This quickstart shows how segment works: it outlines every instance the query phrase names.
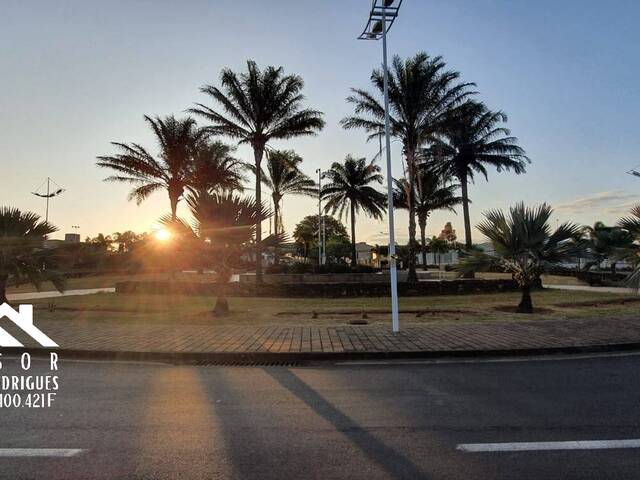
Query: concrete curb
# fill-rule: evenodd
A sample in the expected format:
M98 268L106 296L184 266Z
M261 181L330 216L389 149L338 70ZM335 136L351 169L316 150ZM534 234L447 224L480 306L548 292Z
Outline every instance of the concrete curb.
M57 352L61 360L93 360L167 363L181 365L247 365L302 365L314 363L370 360L436 359L457 358L483 358L494 357L503 358L525 356L537 356L640 351L640 342L618 344L506 349L410 351L391 352L375 351L335 352L293 352L289 353L271 352L151 352L121 351L99 351L64 349L22 348L2 348L0 352L6 357L30 353L34 358L49 357L50 352Z

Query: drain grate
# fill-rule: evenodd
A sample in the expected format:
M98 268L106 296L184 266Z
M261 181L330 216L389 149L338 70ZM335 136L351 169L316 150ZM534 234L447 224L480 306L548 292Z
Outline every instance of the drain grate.
M294 361L219 361L201 360L193 363L190 365L199 366L212 366L235 367L302 367L306 366L306 362Z

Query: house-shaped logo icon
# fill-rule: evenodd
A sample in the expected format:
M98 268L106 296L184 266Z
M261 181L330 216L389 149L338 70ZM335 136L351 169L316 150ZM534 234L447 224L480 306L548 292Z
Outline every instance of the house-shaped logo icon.
M6 317L14 323L27 334L39 343L42 347L59 347L56 343L46 335L33 324L33 305L19 305L19 311L15 310L5 302L0 307L0 319ZM0 347L23 347L24 345L6 331L0 327Z

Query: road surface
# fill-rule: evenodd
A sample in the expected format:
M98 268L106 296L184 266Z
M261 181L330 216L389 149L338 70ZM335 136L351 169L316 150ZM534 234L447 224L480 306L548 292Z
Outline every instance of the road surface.
M299 368L273 367L203 367L138 364L60 362L58 396L50 409L1 408L0 478L5 479L328 479L548 479L640 479L640 355L608 358L458 363L342 365ZM1 376L21 373L16 359L2 357ZM47 374L48 363L34 360L30 375Z

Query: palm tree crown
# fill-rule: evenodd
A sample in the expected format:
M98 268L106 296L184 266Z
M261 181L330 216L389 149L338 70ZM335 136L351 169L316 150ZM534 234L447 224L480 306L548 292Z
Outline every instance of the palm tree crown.
M282 67L269 66L262 72L254 61L247 61L247 72L238 74L229 69L223 69L220 79L221 87L210 85L201 88L202 92L210 96L222 110L217 110L200 103L189 111L206 119L212 123L206 128L212 134L228 136L251 146L254 152L254 162L256 177L256 202L261 205L261 163L266 146L269 141L276 139L287 139L302 136L314 135L325 126L321 112L303 107L304 96L302 92L304 83L301 77L296 75L285 75ZM262 269L260 246L256 266L257 281L261 281ZM256 234L258 246L262 237L261 225L258 224Z
M394 57L388 76L388 91L390 111L390 134L402 142L403 152L406 158L408 183L414 186L416 182L417 164L419 160L418 149L427 143L431 137L441 130L452 109L474 93L468 89L475 84L459 82L460 74L454 71L448 71L442 57L430 57L422 51L415 56L402 61L398 55ZM354 105L355 115L342 120L343 127L348 129L359 128L366 130L372 138L382 134L384 127L384 108L381 99L384 89L384 72L375 69L370 77L378 96L361 89L352 89L352 94L346 100ZM414 188L410 188L407 201L409 213L409 281L417 281L415 266L416 237Z
M432 169L425 169L418 170L415 186L414 187L415 209L421 234L421 245L423 266L426 270L426 228L427 220L431 213L438 210L447 210L455 213L454 207L461 203L462 198L454 194L459 185L452 184L448 184L442 176ZM404 178L399 180L394 180L395 185L394 192L394 204L397 208L408 209L408 203L409 191L411 187L408 181Z
M596 222L593 227L586 226L584 230L588 238L588 253L591 258L585 266L587 270L592 267L601 264L604 260L609 260L612 273L616 273L616 263L629 249L633 249L635 238L633 232L620 226L608 226L601 222Z
M479 271L487 271L493 267L512 274L522 291L522 297L518 310L523 313L531 313L533 309L530 293L532 287L542 274L564 262L581 255L586 247L581 239L582 229L577 225L570 223L561 224L553 233L548 223L553 210L549 205L543 204L537 207L527 207L521 202L512 207L507 216L502 210L492 210L485 213L485 220L476 228L491 241L494 252L490 253L474 251L464 255L458 267L462 274Z
M192 193L235 191L243 191L242 183L244 179L242 172L246 167L244 163L233 157L234 148L220 141L212 141L204 139L195 146L193 154L193 162L190 170L187 188Z
M498 172L511 170L518 174L525 173L525 165L530 162L523 149L517 145L517 138L512 136L509 130L500 125L508 120L506 114L489 110L483 103L472 101L468 101L451 113L443 129L432 140L432 146L423 153L432 161L442 169L443 173L455 176L460 183L462 191L466 247L471 248L472 243L469 211L468 182L473 180L475 173L479 173L488 178L487 166L493 166Z
M365 158L356 159L348 155L343 163L334 162L330 170L325 173L329 181L323 186L321 196L327 199L324 210L333 214L337 213L340 218L349 208L351 220L352 264L357 265L355 230L355 216L361 211L367 215L376 219L382 219L386 208L386 195L371 186L376 183L381 184L383 180L379 166L375 165L374 161L367 162Z
M192 118L177 119L172 115L164 118L144 116L144 118L153 131L159 146L159 154L155 157L139 144L130 144L111 142L122 152L108 156L99 156L96 165L116 171L114 175L108 177L104 180L130 183L135 186L129 195L130 200L135 199L138 205L154 192L160 189L166 189L169 194L172 217L176 217L177 205L189 181L193 148L207 133L198 129L196 123Z
M37 214L30 212L23 212L16 208L0 207L0 304L7 303L6 288L9 279L18 280L27 280L38 288L43 281L50 281L61 292L64 288L64 278L50 269L44 269L43 265L50 254L50 250L44 247L46 236L58 230L54 226L41 220Z

